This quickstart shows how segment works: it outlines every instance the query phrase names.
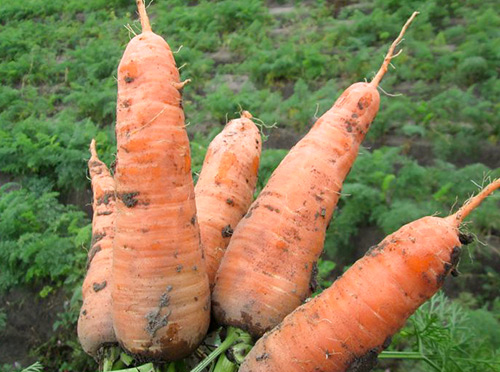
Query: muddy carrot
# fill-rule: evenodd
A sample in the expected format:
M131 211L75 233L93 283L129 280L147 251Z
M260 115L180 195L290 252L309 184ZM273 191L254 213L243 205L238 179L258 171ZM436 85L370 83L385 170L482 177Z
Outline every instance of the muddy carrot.
M246 111L242 111L241 118L230 121L219 135L214 138L208 149L198 181L195 188L196 205L202 245L205 253L209 282L213 284L215 275L234 229L251 204L256 184L261 150L261 137L258 129L251 119L251 114Z
M92 243L88 254L87 273L82 288L83 303L78 320L77 331L80 342L85 352L95 357L99 349L103 346L117 342L113 328L111 298L111 289L112 249L114 236L115 210L115 183L105 164L99 160L95 146L95 140L91 141L90 147L91 157L88 163L92 186L93 196Z
M394 50L410 23L418 13L416 11L404 26L399 36L391 46L379 71L371 83L354 83L338 99L330 110L317 121L306 136L291 150L272 175L268 183L235 230L218 272L213 293L213 309L215 317L220 324L240 327L257 337L276 325L307 298L311 292L310 283L316 262L322 252L326 230L340 195L342 185L357 156L359 147L378 111L380 98L377 87L394 55Z
M170 48L163 38L152 32L143 1L137 0L142 29L142 33L133 38L128 45L118 68L118 100L116 132L117 139L116 190L117 200L116 233L114 247L112 295L114 326L119 343L130 353L151 359L176 360L188 354L202 341L208 327L210 308L208 279L200 245L192 176L189 142L185 128L181 97L182 83Z
M500 187L500 179L497 179L475 197L471 199L453 215L443 218L427 216L407 224L372 248L327 289L309 302L296 309L277 327L258 341L242 365L240 372L277 371L314 371L318 370L339 371L352 370L367 371L374 367L378 354L390 344L392 335L402 328L408 318L416 309L437 292L449 274L453 274L459 259L462 244L468 244L470 238L460 232L460 225L464 218L491 193Z

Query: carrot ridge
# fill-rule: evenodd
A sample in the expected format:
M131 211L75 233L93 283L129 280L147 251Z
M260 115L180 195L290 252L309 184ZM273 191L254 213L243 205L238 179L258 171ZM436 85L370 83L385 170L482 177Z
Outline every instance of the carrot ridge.
M387 54L384 59L383 63L376 75L370 83L371 86L377 87L380 82L387 71L392 58L395 58L401 51L394 55L394 50L399 43L401 42L406 31L414 19L419 13L418 11L415 11L407 21L401 30L401 31L397 38L393 42L390 47Z

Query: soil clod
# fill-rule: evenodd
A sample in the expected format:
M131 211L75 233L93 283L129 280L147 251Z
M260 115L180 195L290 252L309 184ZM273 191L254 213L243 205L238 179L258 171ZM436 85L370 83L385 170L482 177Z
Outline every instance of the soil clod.
M230 225L226 225L222 230L221 233L222 237L227 238L232 236L234 231Z
M139 194L139 192L128 192L130 193L125 193L119 194L119 197L125 205L126 207L131 208L137 205L138 201L136 198Z
M107 281L104 281L100 283L93 283L93 289L96 293L97 292L105 288L107 284Z

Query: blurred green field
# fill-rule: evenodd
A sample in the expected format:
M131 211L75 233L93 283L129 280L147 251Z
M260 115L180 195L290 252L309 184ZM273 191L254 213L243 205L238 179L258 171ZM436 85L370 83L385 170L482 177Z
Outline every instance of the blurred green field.
M182 76L193 80L184 90L184 106L191 140L194 175L199 172L208 143L229 119L236 117L243 107L265 123L266 139L257 193L288 150L351 83L373 78L389 45L413 10L421 11L400 47L404 49L382 82L380 111L342 191L343 195L327 235L324 258L320 266L321 282L326 285L374 244L404 224L427 214L446 214L478 189L489 178L500 177L500 14L496 1L380 1L275 1L239 0L207 1L155 0L149 8L153 29L170 43ZM96 138L100 157L109 165L113 160L115 149L116 70L126 43L140 29L133 0L25 0L0 4L0 370L15 371L38 359L50 370L95 371L94 362L79 349L75 328L81 298L80 287L90 240L90 186L86 164L90 139ZM460 276L446 281L446 297L420 312L393 342L392 349L412 351L423 338L426 352L433 355L442 371L500 371L500 212L498 195L490 198L472 215L466 228L478 237L461 259ZM387 359L380 362L380 371L434 371L430 363ZM433 323L439 330L428 333Z

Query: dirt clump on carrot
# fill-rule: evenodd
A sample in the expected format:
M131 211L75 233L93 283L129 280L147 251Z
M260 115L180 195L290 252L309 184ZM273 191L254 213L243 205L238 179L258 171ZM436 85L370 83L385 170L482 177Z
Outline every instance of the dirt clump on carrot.
M428 216L409 223L384 239L377 249L370 251L353 265L330 287L309 302L301 306L283 320L280 326L271 331L258 341L241 366L240 372L276 371L280 370L295 371L312 371L316 370L343 371L349 370L364 371L373 365L374 357L390 344L390 337L402 328L409 316L421 305L438 291L446 277L455 269L459 259L461 247L459 228L464 218L490 194L500 187L500 178L486 187L453 215L443 218ZM269 356L264 360L258 360L263 353Z
M242 221L236 227L218 272L213 293L213 309L215 318L220 324L241 327L255 336L259 336L276 325L310 295L310 279L313 266L322 252L327 226L332 217L343 183L357 156L359 147L378 111L380 98L377 88L394 54L394 49L401 40L406 28L418 13L414 13L390 48L380 70L371 83L354 83L338 99L330 110L317 121L306 136L293 147L272 175L267 184ZM243 319L243 313L250 314L250 319Z

